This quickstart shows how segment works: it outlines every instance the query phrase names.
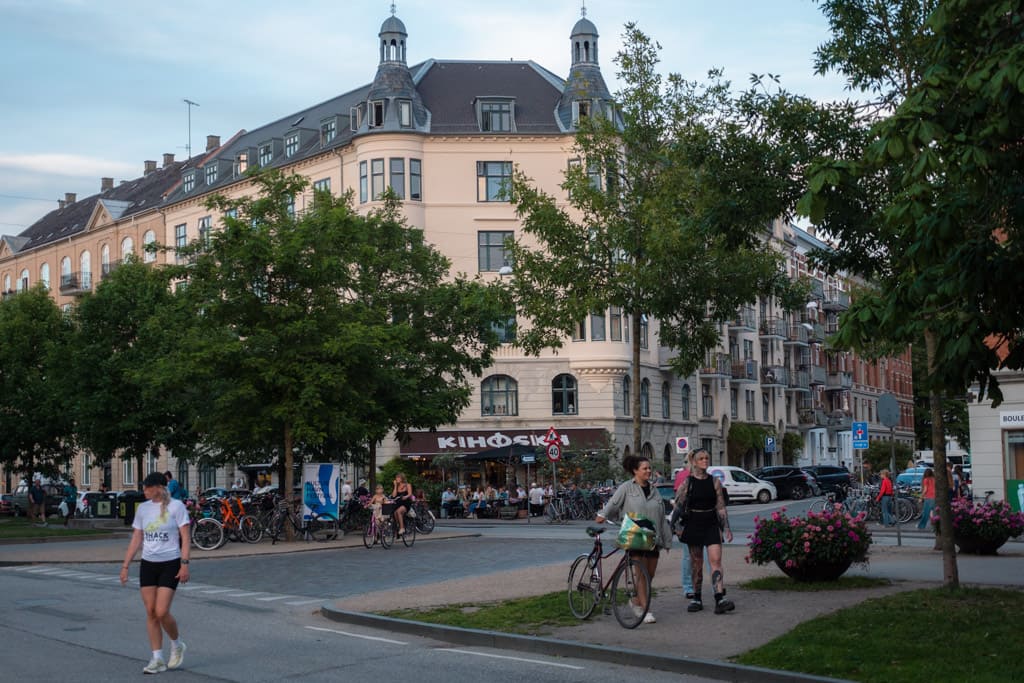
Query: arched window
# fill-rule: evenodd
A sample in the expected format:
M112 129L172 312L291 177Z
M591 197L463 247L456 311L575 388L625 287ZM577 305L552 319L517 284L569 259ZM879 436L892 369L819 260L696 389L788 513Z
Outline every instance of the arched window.
M29 272L27 269L23 269L20 274L17 283L17 291L23 291L29 288Z
M83 289L87 289L91 288L91 257L90 252L86 250L81 253L80 260L80 279L79 286Z
M110 260L110 249L108 244L103 244L101 248L100 258L101 276L102 277L109 275L111 271Z
M628 375L623 377L622 389L623 409L623 414L629 416L631 409L631 380Z
M514 379L506 375L494 375L483 380L481 384L481 415L490 416L518 415L518 384Z
M39 278L43 285L46 290L49 290L51 282L50 277L50 268L48 263L43 263L40 267L40 274Z
M60 288L71 287L74 283L72 273L71 259L66 256L61 259L61 269L60 276L61 274Z
M6 293L11 291L11 278L9 274L5 274L3 281L3 292Z
M134 242L132 237L128 236L123 239L121 243L121 260L125 263L134 252Z
M681 391L681 398L682 402L681 411L682 420L690 420L690 402L691 390L689 385L683 384Z
M640 390L640 403L641 417L649 417L649 405L650 383L646 378L642 380Z
M569 374L561 374L552 379L552 414L557 415L574 415L577 411L577 383L574 377Z
M156 239L155 231L149 230L145 232L143 239L144 249L155 243ZM148 263L155 262L156 258L156 252L145 249L143 256L143 262Z
M671 400L670 391L670 384L667 382L663 382L662 387L662 394L661 398L662 408L662 417L666 419L670 418L671 414L670 405Z
M184 459L179 459L177 465L177 478L181 486L186 490L189 488L189 470L188 461Z

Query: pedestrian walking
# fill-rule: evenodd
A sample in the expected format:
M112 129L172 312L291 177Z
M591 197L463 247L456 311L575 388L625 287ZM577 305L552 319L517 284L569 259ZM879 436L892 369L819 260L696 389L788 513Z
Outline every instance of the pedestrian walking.
M876 497L876 501L881 503L882 522L884 526L891 526L894 524L893 519L893 505L894 489L889 470L884 468L879 474L881 478L879 491Z
M705 548L711 571L711 581L715 602L715 614L722 614L735 609L734 603L726 597L722 559L722 540L732 542L733 536L729 524L722 483L707 471L710 464L710 454L701 447L690 454L690 473L677 490L673 521L677 520L681 511L685 509L686 513L679 539L689 547L693 587L693 597L688 607L688 612L697 612L703 610L702 595Z
M179 500L172 499L167 489L165 475L151 472L143 481L143 491L147 500L138 507L133 524L133 534L120 571L121 585L127 584L129 566L141 546L142 552L139 573L140 594L146 610L146 626L152 652L151 660L142 671L146 674L154 674L182 666L186 646L180 637L178 624L170 611L174 595L179 582L187 582L190 577L189 565L190 559L189 517L184 504ZM170 656L166 663L163 656L163 633L167 634L171 642Z
M30 517L37 520L37 524L44 527L47 526L45 503L46 493L39 479L34 479L29 491L29 499Z
M619 486L595 518L597 524L603 524L607 518L618 522L626 515L644 517L654 525L655 535L655 547L651 550L632 550L632 555L640 560L647 570L650 580L654 579L661 549L668 550L671 545L672 535L666 519L664 504L660 494L652 483L652 470L650 460L642 456L630 455L623 459L623 468L632 478ZM633 607L641 611L647 608L643 623L656 623L656 619L650 610L648 605L640 604ZM640 586L639 595L643 596L649 594L644 586Z
M935 482L934 473L931 468L926 468L922 476L921 486L922 510L920 519L918 525L918 529L924 530L930 521L931 512L934 508L935 502Z
M74 516L77 506L78 493L74 479L69 479L63 488L64 522L64 526L68 528L70 519Z

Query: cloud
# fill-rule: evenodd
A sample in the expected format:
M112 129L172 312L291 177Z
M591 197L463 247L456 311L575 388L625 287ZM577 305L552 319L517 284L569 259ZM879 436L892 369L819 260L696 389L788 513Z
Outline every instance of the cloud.
M49 176L58 175L73 177L121 177L137 175L135 166L123 162L72 154L54 153L18 154L0 153L0 169L3 169L42 174Z

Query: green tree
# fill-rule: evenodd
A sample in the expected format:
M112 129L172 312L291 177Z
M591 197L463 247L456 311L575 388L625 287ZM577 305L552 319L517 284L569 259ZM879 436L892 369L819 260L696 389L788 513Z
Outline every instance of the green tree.
M766 227L782 214L792 191L791 164L761 132L755 117L766 102L753 96L735 101L719 72L711 72L707 83L689 82L674 74L664 79L657 71L659 48L632 23L626 26L625 47L615 59L625 86L618 95L614 115L582 118L574 148L582 162L568 168L562 188L568 193L570 208L562 208L562 198L536 187L520 172L514 178L511 196L523 226L523 237L509 248L515 277L509 285L517 310L531 322L516 340L529 354L560 346L578 323L594 312L618 306L628 315L632 344L633 452L640 449L640 350L646 318L658 320L657 344L673 349L672 367L681 376L688 376L704 362L707 352L720 342L721 322L734 317L740 306L781 291L787 280L781 273L780 260L765 238Z
M146 378L138 371L150 365L161 349L160 337L164 333L151 324L153 317L172 302L165 273L135 260L118 265L97 287L95 293L85 295L75 308L71 317L73 330L68 350L68 372L66 376L79 446L95 455L97 465L107 462L120 450L122 458L135 458L139 483L144 478L143 457L170 440L169 434L181 423L166 397L154 395L146 390Z
M998 403L1002 396L991 372L998 367L1019 368L1024 362L1024 343L1018 333L1024 305L1017 294L1022 276L1019 232L1024 214L1020 130L1024 128L1022 18L1021 0L993 3L959 0L937 2L838 0L822 3L836 37L819 50L819 69L843 72L854 89L879 93L874 117L864 122L845 155L822 160L810 172L810 189L801 209L842 244L840 251L820 258L831 269L843 268L865 276L875 285L856 300L842 319L838 344L868 352L925 339L926 373L918 380L929 395L936 468L936 498L941 520L945 583L955 588L959 583L946 490L944 397L964 395L973 380ZM884 50L868 35L874 30L883 30Z
M44 287L38 286L0 301L0 380L0 457L5 468L24 473L26 479L36 472L56 477L66 466L74 452L74 426L64 380L69 333L67 322Z
M293 214L293 199L307 187L305 179L270 171L251 176L259 195L236 200L214 197L209 206L224 213L223 229L192 245L184 257L192 263L173 269L171 275L185 279L177 294L184 307L170 307L171 316L186 312L172 350L154 365L154 387L200 393L188 426L209 446L234 460L239 452L278 452L286 492L294 489L294 460L329 445L334 454L367 448L372 455L375 444L391 430L433 426L454 420L470 398L466 374L480 374L489 361L495 342L487 315L495 298L481 284L448 277L448 261L425 243L422 232L400 221L394 198L365 218L354 211L347 196L340 199L318 192L311 210L300 216Z

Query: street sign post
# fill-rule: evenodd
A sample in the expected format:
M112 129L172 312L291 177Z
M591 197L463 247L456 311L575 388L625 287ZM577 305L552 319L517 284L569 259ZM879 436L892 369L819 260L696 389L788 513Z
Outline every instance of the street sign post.
M682 455L688 454L690 450L690 446L688 437L681 436L676 438L676 453Z
M561 458L561 437L552 425L543 441L546 445L546 453L552 467L552 490L553 494L557 494L558 489L557 470L556 462Z
M556 462L560 459L561 455L561 446L557 443L549 443L546 450L547 456L552 463Z
M766 435L765 440L764 449L765 453L776 453L776 441L775 436L770 435Z

